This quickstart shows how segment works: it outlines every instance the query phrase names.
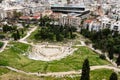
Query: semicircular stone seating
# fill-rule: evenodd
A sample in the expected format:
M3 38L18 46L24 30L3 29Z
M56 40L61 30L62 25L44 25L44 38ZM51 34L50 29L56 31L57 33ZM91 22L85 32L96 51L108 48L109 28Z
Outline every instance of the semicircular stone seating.
M31 52L30 51L28 57L31 59L37 60L48 61L55 60L63 58L68 55L72 53L74 53L72 52L76 49L74 49L69 46L64 46L50 45L46 44L48 45L41 44L33 46Z

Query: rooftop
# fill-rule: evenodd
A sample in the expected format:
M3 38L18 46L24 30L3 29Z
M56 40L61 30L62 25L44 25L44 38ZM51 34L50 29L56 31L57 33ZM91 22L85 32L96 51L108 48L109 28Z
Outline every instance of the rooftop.
M75 4L77 5L73 4L55 4L51 6L53 7L84 7L86 6L82 3L80 4Z

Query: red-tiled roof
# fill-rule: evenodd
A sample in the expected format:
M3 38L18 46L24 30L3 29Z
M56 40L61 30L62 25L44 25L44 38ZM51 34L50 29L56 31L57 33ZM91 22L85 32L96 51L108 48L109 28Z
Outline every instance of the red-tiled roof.
M89 23L90 23L94 20L87 20L84 22Z
M20 19L25 19L23 20L30 19L40 19L40 16L31 16L33 17L27 16L21 16Z
M34 19L40 19L40 16L33 16Z
M21 16L20 19L29 19L31 17L27 16Z

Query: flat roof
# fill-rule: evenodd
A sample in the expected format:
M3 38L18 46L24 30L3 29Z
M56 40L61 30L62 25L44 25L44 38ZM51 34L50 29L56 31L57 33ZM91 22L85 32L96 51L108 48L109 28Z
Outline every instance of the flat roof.
M82 3L80 4L55 4L50 7L84 7L86 6Z

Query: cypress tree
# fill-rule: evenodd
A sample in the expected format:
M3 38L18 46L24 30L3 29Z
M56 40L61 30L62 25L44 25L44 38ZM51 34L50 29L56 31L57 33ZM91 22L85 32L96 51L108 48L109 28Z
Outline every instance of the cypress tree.
M13 36L14 40L17 40L17 36L16 33L13 33Z
M119 57L118 56L116 63L118 67L120 64L120 54Z
M20 34L18 30L17 29L17 33L16 36L17 34L17 39L20 39Z
M114 71L111 75L109 80L118 80L118 79L117 75Z
M22 28L22 34L24 34L24 30Z
M90 76L89 75L90 71L89 60L87 59L86 58L83 64L82 70L82 74L80 80L90 80Z
M112 50L108 51L109 54L108 55L110 59L113 59L113 51Z

